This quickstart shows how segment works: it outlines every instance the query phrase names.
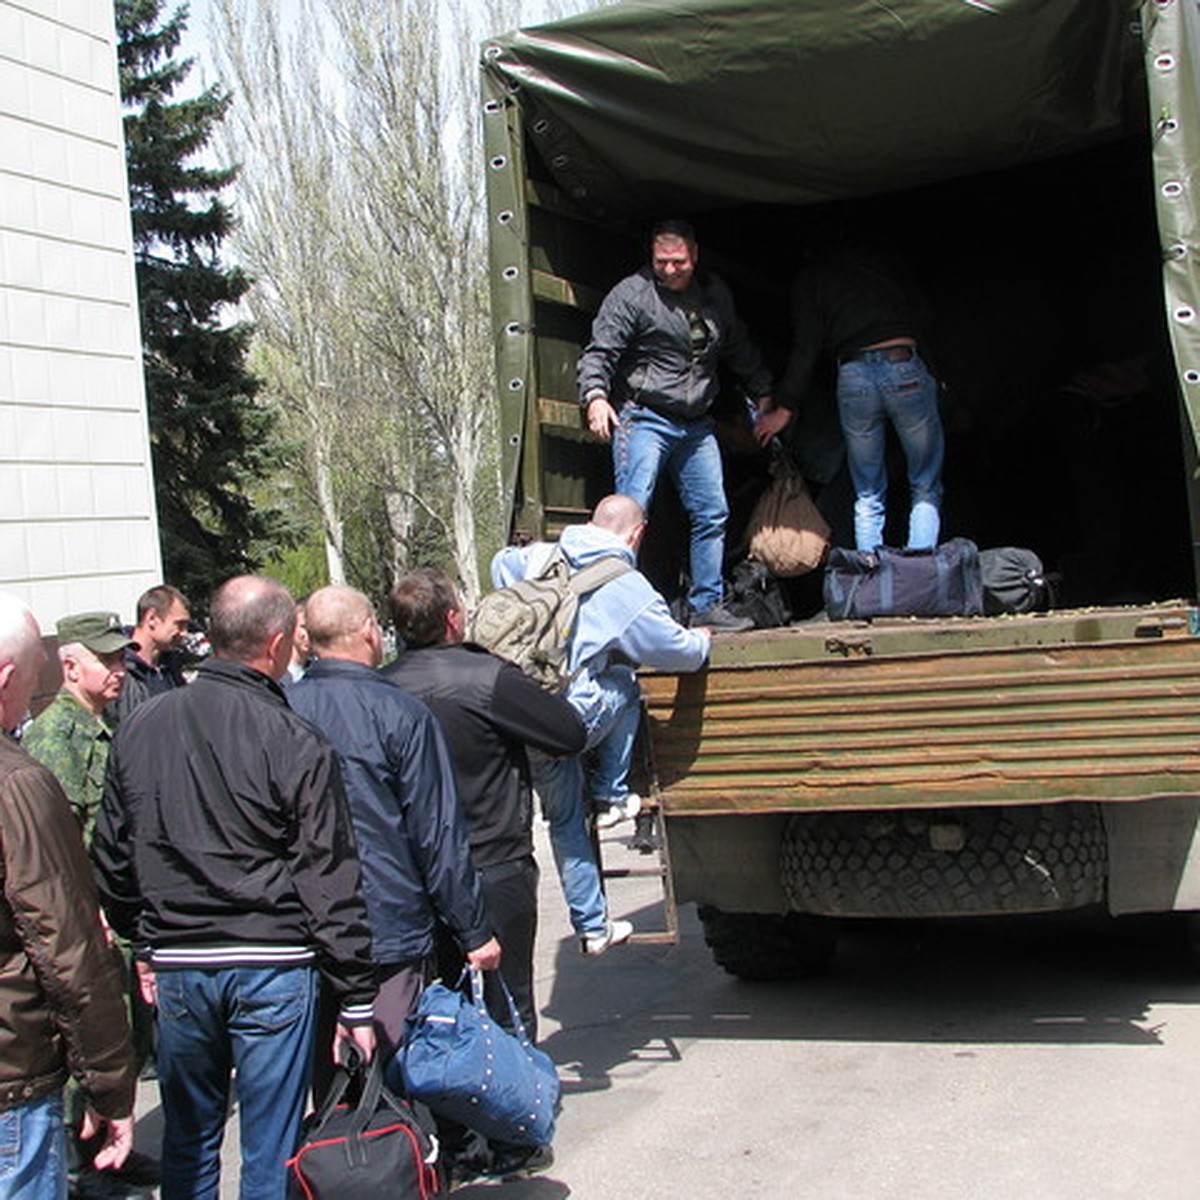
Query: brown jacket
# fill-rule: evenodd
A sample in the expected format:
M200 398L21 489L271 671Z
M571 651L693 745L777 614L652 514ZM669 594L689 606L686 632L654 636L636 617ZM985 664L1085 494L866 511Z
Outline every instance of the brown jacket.
M62 1086L69 1072L76 1076L93 1108L103 1117L120 1118L132 1112L136 1079L120 975L99 923L96 889L78 824L55 777L4 734L0 734L0 1083L0 1111L38 1100Z

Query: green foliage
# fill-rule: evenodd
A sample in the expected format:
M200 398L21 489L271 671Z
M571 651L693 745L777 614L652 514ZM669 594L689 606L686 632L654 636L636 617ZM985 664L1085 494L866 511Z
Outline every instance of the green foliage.
M205 150L229 106L231 97L216 85L190 99L171 99L189 74L193 61L173 59L188 14L185 6L160 23L162 0L115 0L120 81L125 110L125 137L156 496L166 577L194 598L207 595L222 578L257 567L262 555L280 549L288 534L280 511L254 504L254 487L271 473L279 459L274 414L255 400L260 384L245 365L253 328L243 322L225 323L225 314L242 300L252 281L240 270L221 263L221 247L235 225L232 212L218 194L236 178L236 169L217 169L191 160Z

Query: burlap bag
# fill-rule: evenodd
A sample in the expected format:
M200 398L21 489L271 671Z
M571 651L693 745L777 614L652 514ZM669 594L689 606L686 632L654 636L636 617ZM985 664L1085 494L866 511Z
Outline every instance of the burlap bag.
M746 542L749 557L761 562L777 577L799 577L822 565L829 546L830 527L817 508L800 473L791 463L780 458L773 467L773 480L757 502L748 524Z

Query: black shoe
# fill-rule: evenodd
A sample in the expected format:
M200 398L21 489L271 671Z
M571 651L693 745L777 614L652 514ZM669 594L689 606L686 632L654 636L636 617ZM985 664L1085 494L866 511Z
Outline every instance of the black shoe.
M147 1188L159 1186L160 1180L160 1163L156 1158L136 1150L131 1150L124 1163L118 1168L113 1168L99 1173L112 1177L133 1188Z
M130 1185L112 1176L111 1171L102 1171L89 1167L70 1174L68 1186L68 1200L126 1200L137 1193Z
M448 1162L442 1163L448 1190L453 1190L491 1178L491 1159L490 1155L460 1154L451 1157Z
M748 617L738 616L733 613L722 604L718 604L703 612L693 614L690 621L691 627L706 627L715 632L744 632L754 627L754 621Z
M635 820L635 828L634 833L629 843L630 848L636 850L642 854L653 854L659 850L660 844L654 828L654 820L653 813L645 812L639 814Z
M158 1186L160 1179L160 1165L157 1159L132 1149L122 1167L99 1170L89 1164L71 1172L69 1176L69 1200L122 1200Z
M553 1164L554 1156L552 1148L548 1145L514 1149L496 1153L487 1172L489 1178L506 1180L526 1178L547 1170Z

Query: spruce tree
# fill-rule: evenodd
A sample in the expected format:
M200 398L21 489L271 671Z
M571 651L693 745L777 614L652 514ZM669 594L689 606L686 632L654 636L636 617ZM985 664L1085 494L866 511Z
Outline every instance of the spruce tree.
M234 216L219 194L236 179L236 168L218 169L197 160L232 102L229 94L216 85L189 99L171 99L189 74L193 61L173 59L188 17L186 5L160 23L161 0L115 0L118 53L146 387L160 533L166 579L200 602L220 580L255 567L261 555L274 549L283 527L279 511L255 504L254 491L278 463L274 416L254 399L260 383L245 367L252 326L225 320L251 285L244 272L221 263L222 242L231 231Z

